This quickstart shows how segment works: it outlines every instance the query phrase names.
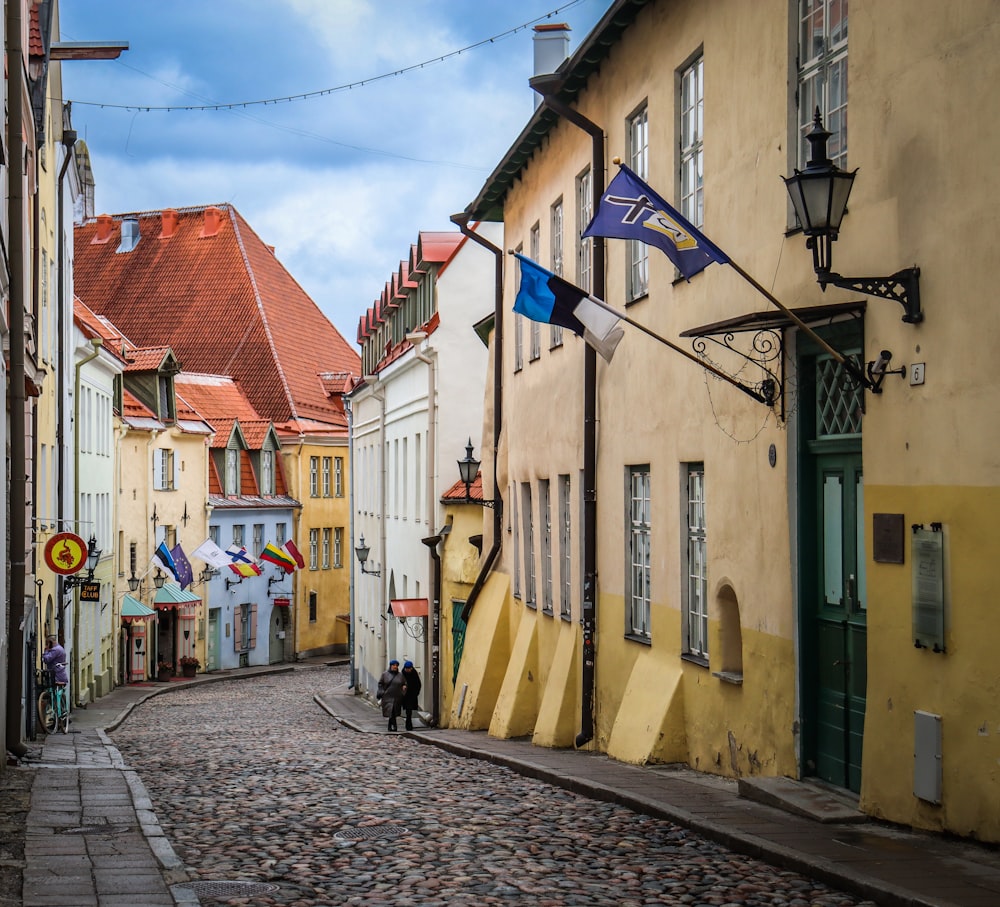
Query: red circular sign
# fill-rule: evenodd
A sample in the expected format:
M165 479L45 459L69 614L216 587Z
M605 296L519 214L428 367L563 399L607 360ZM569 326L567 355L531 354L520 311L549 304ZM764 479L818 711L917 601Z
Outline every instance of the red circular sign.
M76 573L83 568L87 560L88 550L86 543L76 534L68 532L55 534L47 543L44 550L44 559L47 566L57 574L68 575Z

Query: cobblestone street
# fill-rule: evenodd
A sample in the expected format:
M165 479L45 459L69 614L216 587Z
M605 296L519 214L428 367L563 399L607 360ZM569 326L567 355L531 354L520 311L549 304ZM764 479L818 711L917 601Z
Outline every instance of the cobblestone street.
M355 733L336 722L313 701L313 694L345 683L346 667L320 667L229 683L194 686L146 701L111 735L126 763L138 771L151 796L158 819L176 851L196 876L204 902L253 905L402 904L438 905L533 904L554 907L565 905L775 905L827 907L868 904L796 875L732 853L684 829L611 804L592 801L478 760L460 758L403 737ZM243 884L211 887L206 882Z

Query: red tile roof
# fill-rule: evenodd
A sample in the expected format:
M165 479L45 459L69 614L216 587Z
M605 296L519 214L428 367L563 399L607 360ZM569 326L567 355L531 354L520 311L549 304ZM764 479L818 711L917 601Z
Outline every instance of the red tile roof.
M160 238L164 231L161 211L112 216L112 241L98 242L99 232L107 231L107 214L76 227L74 280L77 294L94 311L113 320L129 338L144 346L169 345L187 371L227 375L235 377L260 416L278 423L300 419L327 424L346 435L346 421L341 398L327 395L317 375L330 372L360 373L360 358L231 204L185 208L167 210L169 236ZM117 253L119 224L126 217L139 222L140 242L131 252Z
M475 479L470 485L468 491L468 499L466 496L466 486L462 481L458 481L441 495L441 501L445 503L463 502L472 503L476 503L484 500L484 495L482 485L482 473L478 472Z

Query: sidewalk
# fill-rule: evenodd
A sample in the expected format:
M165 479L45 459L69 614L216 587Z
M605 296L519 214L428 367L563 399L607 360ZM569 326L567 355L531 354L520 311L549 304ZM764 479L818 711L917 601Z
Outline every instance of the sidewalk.
M691 829L738 852L805 875L886 907L997 907L1000 903L1000 854L997 849L875 823L814 787L777 778L758 785L745 785L675 766L632 766L593 752L539 748L526 741L494 738L481 731L425 728L401 734L467 758L486 760L588 797L621 804L644 814L659 817ZM343 687L317 697L317 701L342 724L362 732L386 734L386 722L374 705ZM747 797L771 797L795 813Z

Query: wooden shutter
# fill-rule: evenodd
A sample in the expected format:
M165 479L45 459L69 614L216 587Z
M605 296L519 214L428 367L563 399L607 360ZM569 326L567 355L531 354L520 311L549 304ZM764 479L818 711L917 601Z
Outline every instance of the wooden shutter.
M257 603L249 604L249 630L248 649L254 649L256 646L257 624Z
M165 451L162 449L156 449L154 452L153 477L153 486L155 490L163 490L164 486L164 457Z

